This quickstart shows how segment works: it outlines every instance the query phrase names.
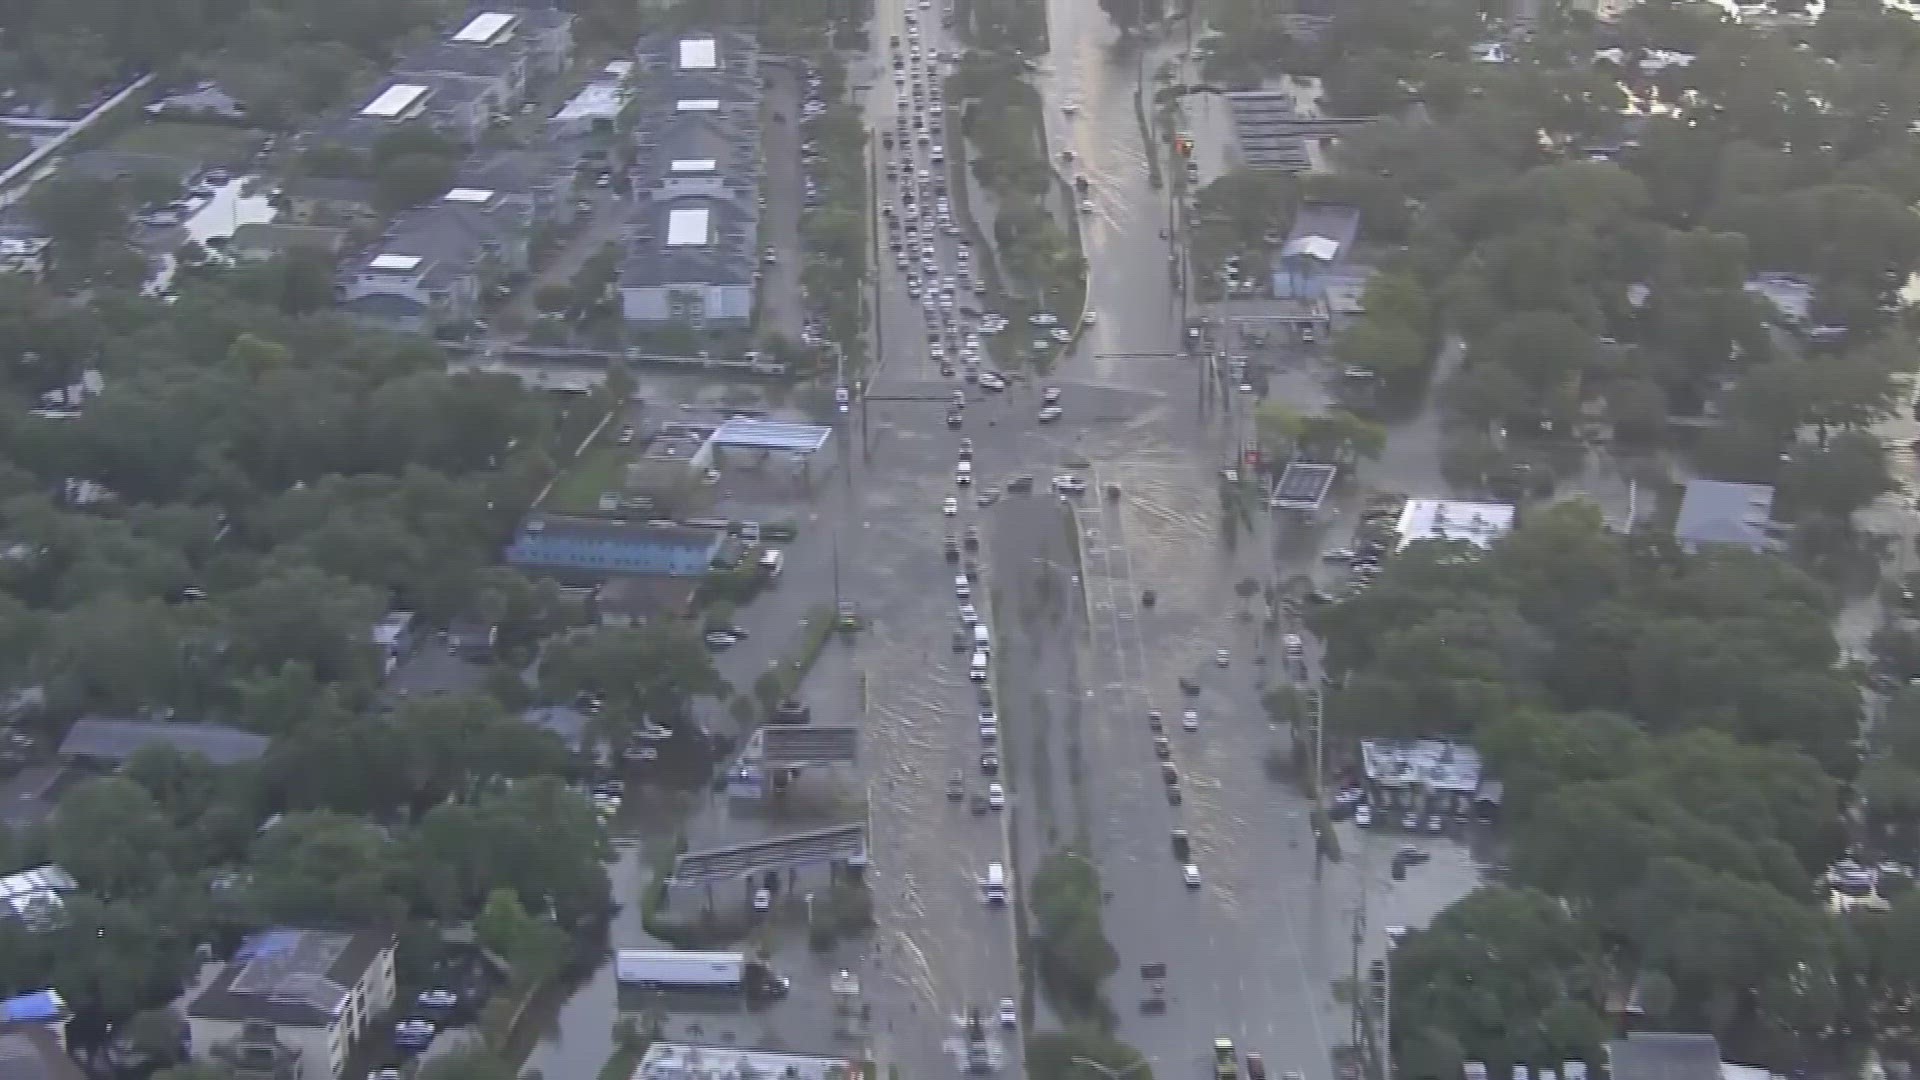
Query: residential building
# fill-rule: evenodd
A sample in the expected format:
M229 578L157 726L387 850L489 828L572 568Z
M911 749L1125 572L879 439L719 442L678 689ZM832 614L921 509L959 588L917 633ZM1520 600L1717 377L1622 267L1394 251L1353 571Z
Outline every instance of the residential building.
M167 745L188 756L199 757L214 765L225 766L259 760L270 746L270 738L223 725L157 720L88 716L75 721L60 745L59 754L69 761L120 767L150 745Z
M661 575L671 577L698 577L705 574L726 536L723 530L549 515L528 518L506 552L506 561L517 567L565 575L582 580L599 580L622 575Z
M592 609L601 626L623 628L643 625L660 618L684 617L690 610L701 579L690 576L672 577L650 575L610 578L595 591Z
M364 179L308 176L295 176L282 185L281 197L285 204L287 221L299 225L358 227L369 226L379 220L376 208L376 191L372 182Z
M0 1001L0 1080L85 1080L86 1075L68 1053L66 1028L73 1014L60 994L51 988Z
M425 333L472 318L482 293L509 275L527 268L534 207L531 197L501 193L485 189L455 187L435 202L407 211L394 221L379 244L343 276L339 288L344 309L361 320L403 331Z
M493 191L506 204L515 204L526 208L534 225L545 224L565 225L572 222L576 214L577 155L555 145L478 151L457 166L454 182L457 188Z
M396 78L428 80L444 76L456 76L484 81L486 103L490 113L506 113L516 109L524 98L529 76L529 65L525 50L489 41L461 40L457 30L454 39L428 43L407 51L393 66L392 73ZM475 24L491 16L482 15L474 19ZM511 27L500 32L510 36Z
M461 658L478 662L486 662L494 657L499 638L499 625L482 618L469 616L456 619L446 628L445 643L450 654Z
M213 120L240 123L248 118L248 107L213 81L206 80L198 83L191 89L163 95L143 108L148 115L158 117L180 117L198 120Z
M593 134L610 134L616 128L619 118L629 105L629 91L617 81L602 81L587 84L548 120L549 131L557 137L577 138Z
M35 227L26 225L0 225L0 273L22 274L37 279L41 277L52 267L53 244L51 238L44 235Z
M563 741L571 752L579 753L585 750L591 742L594 721L589 715L569 706L545 706L527 709L520 714L521 720L530 726L550 732Z
M330 257L338 255L345 242L347 230L336 226L309 225L256 222L240 225L234 232L225 251L236 259L266 260L300 251L307 251Z
M759 246L759 200L763 173L760 148L758 50L751 36L729 32L645 38L635 52L643 100L635 131L637 165L631 178L635 206L619 285L625 319L638 324L684 323L698 327L745 324L753 317Z
M564 72L572 64L575 48L574 30L575 15L553 3L536 0L527 0L512 6L520 21L516 32L525 45L532 74L545 77L555 76Z
M1781 547L1785 527L1772 518L1772 508L1775 492L1773 486L1697 479L1687 482L1674 527L1675 538L1685 550L1692 552L1711 547L1735 547L1757 552L1775 551Z
M495 111L493 105L501 84L490 77L440 73L389 79L356 111L333 124L324 137L350 147L369 149L390 131L413 124L425 124L449 138L470 145L485 135Z
M69 872L57 864L47 864L0 878L0 918L19 921L31 929L44 928L63 910L66 896L78 891L79 885Z
M250 937L187 1009L191 1051L196 1059L214 1061L233 1069L239 1080L339 1080L354 1047L395 998L394 938L388 934L287 928L272 930Z
M61 765L29 765L0 785L0 826L17 829L43 824L52 818L62 791L75 774Z

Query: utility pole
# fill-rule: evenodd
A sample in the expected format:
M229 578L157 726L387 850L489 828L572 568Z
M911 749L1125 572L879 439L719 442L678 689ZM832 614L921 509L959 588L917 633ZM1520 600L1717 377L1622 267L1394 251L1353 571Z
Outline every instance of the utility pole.
M1324 757L1324 696L1318 684L1309 689L1309 699L1312 748L1312 770L1308 785L1312 806L1310 817L1314 827L1315 853L1315 876L1318 880L1323 872L1326 853L1326 845L1320 831L1331 827L1325 813L1325 801L1323 793Z
M881 293L882 266L880 240L883 228L878 209L878 163L881 149L876 145L879 135L871 128L868 133L868 203L872 258L869 269L871 306L869 316L872 327L873 355L860 392L860 439L863 456L869 460L871 451L868 399L874 374L882 366L885 350L883 307Z

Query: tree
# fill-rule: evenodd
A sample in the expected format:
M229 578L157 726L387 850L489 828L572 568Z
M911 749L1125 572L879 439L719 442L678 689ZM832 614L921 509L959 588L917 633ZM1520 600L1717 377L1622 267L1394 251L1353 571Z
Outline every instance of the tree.
M251 854L252 873L249 891L256 906L268 920L298 925L322 925L333 922L390 925L400 916L402 905L392 886L397 869L393 847L380 830L367 822L324 812L287 815L260 835Z
M452 1053L440 1055L422 1064L417 1075L420 1080L518 1080L514 1066L480 1041L472 1041Z
M1128 35L1140 27L1147 17L1143 0L1101 0L1100 7L1123 36Z
M1097 871L1087 859L1071 852L1057 852L1046 857L1029 887L1029 902L1036 921L1035 945L1037 968L1057 1007L1074 1015L1097 1018L1105 1010L1100 984L1118 968L1118 955L1105 936L1101 924L1102 893Z
M174 845L173 828L149 794L131 779L117 777L91 779L63 796L48 837L49 854L89 889L108 896L124 897L143 895L160 885L169 873L168 854Z
M475 934L480 943L507 961L512 968L515 978L527 985L536 985L557 973L565 960L567 941L566 935L552 924L529 915L514 892L506 889L497 889L489 895L486 905L475 920Z
M629 730L647 721L674 729L686 716L691 699L697 696L724 697L731 690L713 667L712 656L692 628L669 624L630 629L602 629L575 635L549 649L541 667L542 690L556 700L570 700L586 692L604 698L609 713Z
M452 182L457 161L451 156L427 153L401 153L379 163L374 177L379 205L388 213L422 204L445 193Z
M1895 489L1884 446L1877 436L1865 431L1851 430L1834 435L1824 447L1808 444L1795 447L1781 473L1778 504L1784 514L1817 514L1844 521L1881 495Z

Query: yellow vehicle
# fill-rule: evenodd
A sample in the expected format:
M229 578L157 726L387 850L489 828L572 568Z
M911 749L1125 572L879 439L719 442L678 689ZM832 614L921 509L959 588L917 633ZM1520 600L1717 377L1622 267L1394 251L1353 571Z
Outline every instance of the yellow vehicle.
M1214 1073L1216 1080L1238 1080L1238 1059L1235 1047L1231 1040L1223 1036L1215 1039L1213 1044L1214 1054Z

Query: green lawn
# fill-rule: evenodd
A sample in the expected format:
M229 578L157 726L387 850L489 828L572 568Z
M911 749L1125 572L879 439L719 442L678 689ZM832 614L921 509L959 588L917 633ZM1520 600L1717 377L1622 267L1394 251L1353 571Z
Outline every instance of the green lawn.
M604 492L622 490L624 485L624 469L633 459L627 448L620 447L607 440L592 445L560 475L543 506L557 513L597 513L599 496Z
M132 124L118 134L109 146L117 151L168 156L202 165L241 165L250 160L262 137L260 132L249 129L213 124L188 123L175 121L145 121Z

